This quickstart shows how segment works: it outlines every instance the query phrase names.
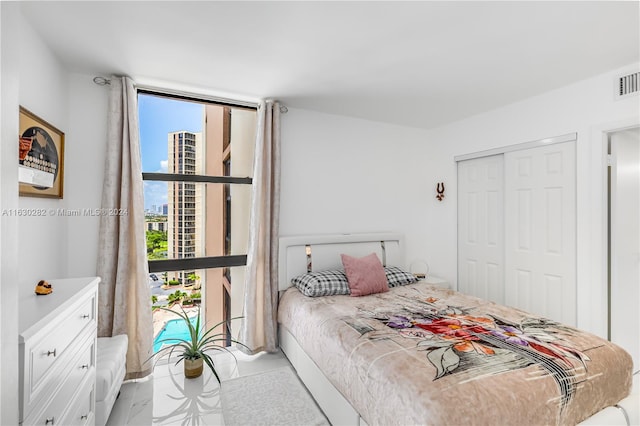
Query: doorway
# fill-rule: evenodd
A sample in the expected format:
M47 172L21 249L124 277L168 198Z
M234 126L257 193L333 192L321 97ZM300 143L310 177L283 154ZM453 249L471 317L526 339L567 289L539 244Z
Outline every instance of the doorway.
M608 331L609 339L629 352L633 358L635 371L640 367L640 314L638 308L640 304L640 126L608 133L608 150L610 161L608 184L608 288L609 316Z

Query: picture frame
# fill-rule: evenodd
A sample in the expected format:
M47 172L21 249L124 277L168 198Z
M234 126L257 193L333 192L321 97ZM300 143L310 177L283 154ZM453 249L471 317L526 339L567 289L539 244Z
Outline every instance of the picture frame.
M65 133L20 105L19 112L19 154L18 158L19 168L19 195L36 197L63 198L64 168L64 149Z

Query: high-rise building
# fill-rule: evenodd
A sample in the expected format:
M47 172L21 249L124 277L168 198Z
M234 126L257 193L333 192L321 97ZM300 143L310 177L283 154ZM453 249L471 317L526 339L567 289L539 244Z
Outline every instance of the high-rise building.
M252 176L256 118L255 111L238 108L234 109L218 105L207 105L204 110L203 140L202 155L203 174L210 176ZM203 209L201 218L206 236L203 246L207 256L224 256L246 254L249 237L249 219L251 192L251 185L208 184L203 186ZM227 267L207 269L201 273L206 305L206 320L210 325L242 315L243 297L242 297L245 267ZM225 337L230 338L225 329Z
M161 210L161 214L166 215L168 214L168 204L166 203L162 205Z
M212 176L229 176L231 116L230 108L216 105L208 105L204 107L203 132L206 142L203 152L203 160L204 174ZM202 221L205 227L206 233L205 250L208 256L222 256L231 254L230 245L230 227L228 226L231 219L229 215L230 198L229 185L207 185L204 193ZM214 268L203 271L203 284L206 296L206 320L214 324L230 319L230 268Z
M169 259L191 258L203 255L198 230L202 225L198 226L201 218L196 206L202 198L201 190L196 183L188 182L168 182L167 220L168 224L168 247L167 254ZM201 174L200 166L202 156L197 154L202 148L201 133L193 133L185 131L168 133L168 172L180 174ZM196 271L177 271L169 274L187 284L188 277Z

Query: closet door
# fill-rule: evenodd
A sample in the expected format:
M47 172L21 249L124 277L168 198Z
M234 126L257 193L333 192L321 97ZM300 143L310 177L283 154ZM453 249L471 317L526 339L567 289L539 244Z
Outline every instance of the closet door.
M504 303L503 261L504 257L503 210L503 154L458 162L458 289L462 292L500 303Z
M576 193L575 142L565 142L505 154L505 260L506 304L517 307L526 311L571 325L576 325Z

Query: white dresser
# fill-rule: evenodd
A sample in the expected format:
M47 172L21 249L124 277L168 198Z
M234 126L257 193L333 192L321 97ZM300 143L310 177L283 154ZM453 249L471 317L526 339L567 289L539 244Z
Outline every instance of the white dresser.
M27 425L93 425L95 421L95 402L97 323L97 293L99 277L52 280L53 293L39 296L34 293L21 295L19 309L20 424Z

